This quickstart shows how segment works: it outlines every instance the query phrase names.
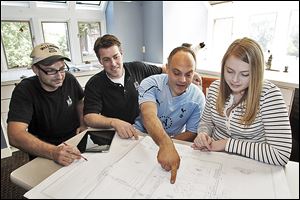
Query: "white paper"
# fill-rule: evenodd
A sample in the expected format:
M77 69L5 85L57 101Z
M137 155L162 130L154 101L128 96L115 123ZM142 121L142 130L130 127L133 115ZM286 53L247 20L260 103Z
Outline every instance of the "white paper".
M202 152L194 150L189 146L180 144L175 144L181 159L180 167L177 173L177 178L175 184L170 184L170 173L161 168L157 161L157 157L158 147L150 137L146 137L127 149L128 153L124 156L114 157L110 157L110 154L104 154L100 157L95 155L88 155L88 162L81 161L70 166L63 168L24 195L28 198L132 198L178 198L176 199L194 198L289 198L290 196L288 187L283 167L270 165L246 158L225 153L207 152ZM126 145L135 143L131 141L123 146L124 150ZM106 166L103 162L109 163Z

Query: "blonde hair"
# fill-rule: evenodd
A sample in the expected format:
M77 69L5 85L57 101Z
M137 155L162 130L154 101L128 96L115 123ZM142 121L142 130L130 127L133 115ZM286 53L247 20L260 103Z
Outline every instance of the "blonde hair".
M231 55L249 64L250 66L249 81L249 85L244 94L241 100L243 105L245 105L245 111L240 120L242 124L248 125L252 124L255 119L257 112L259 109L259 101L262 89L263 82L264 68L264 59L262 50L259 44L255 41L249 38L245 37L244 38L235 40L228 48L226 52L223 57L222 62L220 86L218 95L216 105L217 112L221 115L223 115L224 107L226 101L229 97L231 93L231 89L226 82L224 76L224 70L225 64L227 60Z

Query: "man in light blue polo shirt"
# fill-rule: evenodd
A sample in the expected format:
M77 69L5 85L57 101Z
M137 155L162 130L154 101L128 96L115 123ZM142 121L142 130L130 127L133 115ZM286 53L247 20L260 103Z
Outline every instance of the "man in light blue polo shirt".
M197 129L201 114L204 107L205 101L205 97L201 94L204 94L196 87L192 84L188 87L184 93L178 96L173 96L171 91L168 85L168 75L164 74L160 75L154 75L150 77L145 79L141 84L139 91L139 104L146 102L154 102L157 106L157 115L163 126L167 134L173 138L190 141L193 141L193 139L197 134ZM135 127L139 130L143 132L148 132L143 125L141 118L141 115L135 120ZM186 133L190 131L190 134Z
M143 132L147 132L149 134L159 147L158 157L158 161L165 170L170 171L171 169L171 183L175 182L177 170L179 166L180 160L179 156L172 142L171 137L176 139L188 141L193 141L197 134L197 130L201 115L205 105L205 98L203 93L196 85L192 84L193 77L196 67L196 58L194 53L191 49L184 47L177 47L170 53L167 66L166 65L167 74L155 75L147 78L143 80L138 88L139 94L139 103L141 112L135 121L135 128Z

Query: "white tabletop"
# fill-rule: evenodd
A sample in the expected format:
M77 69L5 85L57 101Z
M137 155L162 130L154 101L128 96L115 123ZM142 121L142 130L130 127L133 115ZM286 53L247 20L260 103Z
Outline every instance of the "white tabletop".
M285 167L285 172L291 195L292 198L299 199L299 162L289 161Z
M35 159L20 167L11 173L10 177L12 182L18 185L27 190L31 189L62 167L51 160L39 157ZM292 198L299 199L299 163L297 162L289 161L287 165L284 168L291 195ZM82 133L67 141L68 144L72 145L76 145L84 135L86 131ZM192 143L180 141L176 140L175 142L189 145Z
M18 168L11 173L10 176L11 181L17 185L18 185L27 190L29 190L40 183L41 182L46 178L55 172L62 167L62 166L58 164L51 160L45 158L39 157L38 157L33 160ZM65 142L68 144L76 146L80 141L85 134L87 132L85 131L75 136L67 141Z

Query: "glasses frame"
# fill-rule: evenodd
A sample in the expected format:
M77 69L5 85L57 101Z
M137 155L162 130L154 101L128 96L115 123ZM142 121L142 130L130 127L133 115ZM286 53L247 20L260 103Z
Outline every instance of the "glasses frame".
M69 71L70 68L69 67L66 63L65 61L64 63L65 65L62 71L61 69L57 70L53 69L53 72L49 72L43 69L42 69L40 65L36 65L38 69L39 69L45 73L47 75L56 75L58 73L64 73L68 71Z

